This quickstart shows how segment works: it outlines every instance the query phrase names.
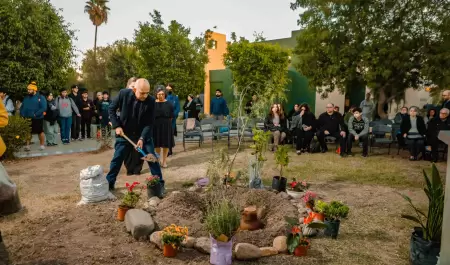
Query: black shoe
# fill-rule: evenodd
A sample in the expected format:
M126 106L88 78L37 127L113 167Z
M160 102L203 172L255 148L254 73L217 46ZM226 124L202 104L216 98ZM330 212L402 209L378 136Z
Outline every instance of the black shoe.
M115 186L114 183L109 183L109 189L110 191L114 191L115 190Z
M362 154L362 157L368 157L368 155L366 154Z
M135 174L131 172L130 172L128 172L127 171L126 176L131 176Z
M136 172L132 174L138 176L142 174L140 172Z
M328 149L323 149L322 148L321 153L325 153L328 152Z
M339 155L343 158L347 157L347 154L345 153L343 153Z

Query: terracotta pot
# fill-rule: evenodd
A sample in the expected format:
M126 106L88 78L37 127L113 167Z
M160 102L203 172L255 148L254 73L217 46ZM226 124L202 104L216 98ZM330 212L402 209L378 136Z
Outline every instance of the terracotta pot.
M122 206L119 206L118 211L117 220L122 221L124 221L125 215L126 213L130 208Z
M309 245L305 246L301 245L297 247L294 251L294 255L297 256L307 256L307 251L309 247Z
M177 249L173 248L173 246L171 245L164 244L163 249L163 253L164 257L175 257L177 254Z
M324 214L322 213L314 213L313 215L313 219L318 220L324 222L325 218Z

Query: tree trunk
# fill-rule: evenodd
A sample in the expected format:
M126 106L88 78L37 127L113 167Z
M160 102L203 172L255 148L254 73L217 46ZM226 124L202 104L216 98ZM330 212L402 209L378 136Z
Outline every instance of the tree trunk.
M96 61L96 56L97 40L97 34L98 26L95 26L95 33L94 48L94 58Z
M386 100L386 95L384 89L384 87L383 87L379 89L379 93L377 105L377 112L381 119L385 119L389 117L388 116L384 111L384 103L385 105L387 98Z

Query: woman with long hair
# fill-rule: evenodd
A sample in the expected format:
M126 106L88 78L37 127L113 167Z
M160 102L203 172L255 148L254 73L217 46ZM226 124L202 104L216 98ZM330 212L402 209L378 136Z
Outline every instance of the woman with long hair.
M268 114L264 122L265 130L272 132L273 143L272 150L273 151L275 151L280 143L282 143L285 138L286 138L287 126L287 121L285 117L280 108L279 104L272 104Z
M196 118L198 121L198 113L196 107L196 101L194 100L194 96L191 94L189 94L186 101L185 102L183 108L185 112L185 118Z
M155 120L153 131L153 139L155 147L155 151L160 154L161 159L160 163L163 168L167 168L167 162L168 150L174 146L174 139L172 125L172 120L174 116L173 104L166 100L166 90L163 86L156 88Z
M309 104L304 103L300 105L300 114L293 117L292 121L291 128L297 137L296 142L296 153L299 155L304 152L310 152L310 145L312 140L314 136L316 119L314 114L310 111Z

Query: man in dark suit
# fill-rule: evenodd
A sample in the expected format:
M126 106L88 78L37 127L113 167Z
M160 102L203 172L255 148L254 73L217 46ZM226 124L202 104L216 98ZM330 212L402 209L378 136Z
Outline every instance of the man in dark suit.
M118 175L125 157L131 152L136 152L128 141L122 137L125 133L133 142L137 142L137 146L141 148L146 153L156 157L153 144L153 126L155 117L154 113L155 105L155 99L150 96L150 86L148 80L142 78L137 80L133 89L122 89L117 97L112 102L109 108L109 114L112 126L116 133L115 151L110 166L110 170L106 177L109 183L110 190L114 190L117 175ZM150 167L151 174L159 176L163 186L162 173L159 163L157 161L153 162L148 162ZM117 117L116 113L120 108L120 117Z

